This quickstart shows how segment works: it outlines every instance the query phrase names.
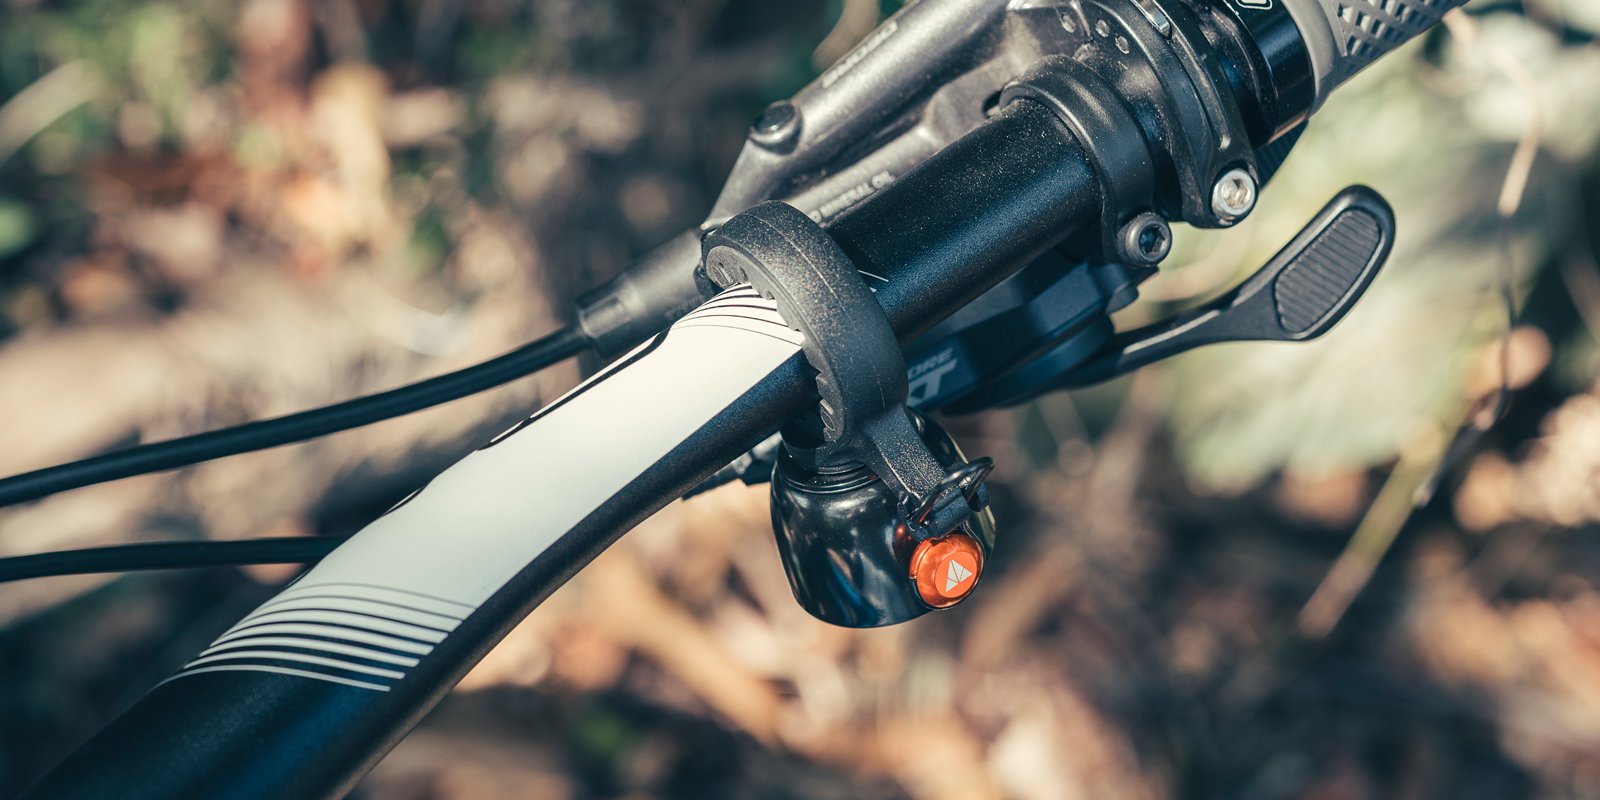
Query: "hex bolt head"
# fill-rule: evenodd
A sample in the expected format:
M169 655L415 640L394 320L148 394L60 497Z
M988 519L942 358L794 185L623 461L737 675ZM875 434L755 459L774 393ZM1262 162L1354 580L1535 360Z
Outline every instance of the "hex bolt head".
M1157 264L1170 253L1173 240L1171 228L1165 219L1151 212L1144 212L1129 220L1119 231L1117 242L1120 259L1131 266L1145 266Z
M1249 173L1239 168L1233 168L1221 175L1214 184L1211 199L1212 211L1219 221L1229 224L1236 222L1249 214L1255 205L1257 198L1257 185Z
M719 286L729 286L740 281L741 276L735 273L722 258L712 258L705 263L707 277Z
M791 102L781 101L768 106L757 118L753 124L750 133L750 140L768 149L779 149L790 145L797 139L801 129L801 121L799 111Z

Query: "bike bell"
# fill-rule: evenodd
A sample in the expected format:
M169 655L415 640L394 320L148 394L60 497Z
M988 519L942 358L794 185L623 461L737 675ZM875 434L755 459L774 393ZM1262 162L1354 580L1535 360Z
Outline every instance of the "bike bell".
M773 473L771 513L779 550L793 593L802 607L822 621L851 628L879 627L909 621L932 610L951 607L970 595L978 582L995 539L995 522L988 508L973 513L951 531L918 540L912 533L900 497L875 474L859 462L825 463L805 434L788 430ZM915 416L919 435L939 463L954 472L968 463L951 437L931 420Z

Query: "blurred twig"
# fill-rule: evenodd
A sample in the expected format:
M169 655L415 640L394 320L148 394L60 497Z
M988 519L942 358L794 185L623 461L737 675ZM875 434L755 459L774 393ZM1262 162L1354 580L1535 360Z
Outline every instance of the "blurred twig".
M1523 132L1514 151L1503 180L1496 207L1500 220L1498 239L1501 255L1496 264L1497 287L1505 316L1505 328L1499 344L1499 383L1491 407L1468 417L1433 474L1418 490L1413 504L1418 507L1427 503L1436 491L1440 480L1465 454L1469 448L1503 416L1509 403L1511 372L1511 336L1517 324L1517 305L1514 284L1513 220L1523 203L1529 178L1543 138L1544 114L1537 81L1527 69L1504 49L1482 39L1477 22L1458 9L1445 17L1444 21L1451 34L1469 51L1476 52L1515 86L1527 101L1527 112Z
M1596 258L1592 241L1586 234L1574 237L1577 242L1557 259L1560 274L1572 301L1591 337L1600 342L1600 259ZM1579 216L1578 230L1587 230L1587 226ZM1580 197L1577 212L1580 216L1583 210Z
M1297 626L1302 635L1312 638L1324 637L1336 626L1355 597L1365 586L1414 510L1413 498L1436 471L1445 453L1444 440L1439 434L1417 436L1410 445L1402 450L1399 461L1338 560L1300 612Z
M596 619L615 636L653 657L711 705L756 739L770 744L776 741L780 699L772 686L739 666L709 634L702 623L657 588L657 583L627 549L612 549L590 566L586 574L596 590Z
M0 164L4 163L30 140L73 109L93 99L102 86L99 77L82 61L72 61L57 67L15 95L0 108Z
M1511 335L1517 322L1510 225L1521 206L1543 134L1544 124L1538 84L1529 71L1504 49L1482 38L1476 21L1458 9L1445 16L1445 26L1466 51L1475 52L1518 88L1527 101L1527 120L1503 180L1495 209L1502 223L1498 241L1504 252L1497 264L1497 288L1506 313L1505 332L1500 339L1498 381L1492 404L1465 402L1460 418L1449 429L1457 431L1448 443L1431 435L1420 436L1401 452L1400 461L1339 559L1302 610L1298 623L1301 634L1318 639L1330 632L1368 581L1412 513L1432 498L1442 477L1505 412L1511 390Z

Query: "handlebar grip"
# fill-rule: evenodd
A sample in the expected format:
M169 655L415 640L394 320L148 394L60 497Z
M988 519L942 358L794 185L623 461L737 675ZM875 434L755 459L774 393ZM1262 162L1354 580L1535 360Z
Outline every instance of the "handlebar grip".
M1435 25L1448 11L1465 4L1468 0L1282 0L1302 35L1311 57L1316 86L1315 106L1319 106L1332 89L1376 60Z

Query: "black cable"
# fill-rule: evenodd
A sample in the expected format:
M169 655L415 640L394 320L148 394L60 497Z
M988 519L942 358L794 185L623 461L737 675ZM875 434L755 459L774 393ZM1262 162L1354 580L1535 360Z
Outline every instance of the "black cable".
M282 537L229 541L195 541L142 543L71 550L0 558L0 583L35 578L68 575L255 564L313 563L320 560L348 539L340 536L310 536L306 537Z
M0 508L61 492L124 478L183 467L210 460L303 441L397 417L475 394L533 373L580 353L589 345L587 337L569 327L486 362L406 386L312 410L167 441L145 445L0 479Z

